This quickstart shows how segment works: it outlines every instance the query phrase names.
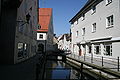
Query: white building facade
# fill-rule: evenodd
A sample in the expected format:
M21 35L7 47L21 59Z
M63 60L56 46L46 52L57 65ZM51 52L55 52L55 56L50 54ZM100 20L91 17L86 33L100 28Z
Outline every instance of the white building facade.
M67 51L71 50L71 39L70 34L64 34L59 37L58 38L58 49Z
M54 49L54 43L53 42L54 34L53 21L52 8L39 8L39 26L37 32L37 38L38 46L41 45L42 45L42 48L44 52L47 51L53 51Z
M88 0L88 1L85 5L70 21L71 25L72 41L72 47L71 51L75 54L80 55L84 55L84 54L88 55L90 54L102 56L112 57L116 57L120 56L120 22L120 0Z

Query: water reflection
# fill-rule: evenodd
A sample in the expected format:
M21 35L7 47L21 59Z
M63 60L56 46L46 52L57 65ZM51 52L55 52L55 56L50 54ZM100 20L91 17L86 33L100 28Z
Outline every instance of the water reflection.
M47 61L45 69L45 75L44 79L56 79L54 80L60 79L64 79L68 80L72 79L77 80L96 80L96 79L88 75L83 73L82 76L80 72L80 71L72 67L65 63L58 61L57 62L53 61Z
M59 61L58 64L52 71L52 79L70 79L70 68L65 68L65 66L61 65Z
M45 75L45 79L69 79L70 77L70 71L71 69L67 67L66 68L66 64L59 61L58 62L52 61L47 61L46 65L46 69L45 72L46 70Z

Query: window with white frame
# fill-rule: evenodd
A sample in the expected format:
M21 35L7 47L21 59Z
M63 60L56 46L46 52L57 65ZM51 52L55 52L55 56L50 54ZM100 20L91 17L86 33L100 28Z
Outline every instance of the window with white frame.
M78 37L79 32L77 30L76 33L76 37Z
M112 0L106 0L106 5L110 4L111 2L112 4Z
M112 56L112 44L105 44L104 47L104 55L108 56Z
M71 27L74 27L74 24L71 24Z
M96 12L96 5L92 6L91 10L92 14Z
M86 35L85 34L85 28L82 28L82 36Z
M101 54L101 48L99 44L95 44L97 45L94 45L94 54Z
M114 27L113 26L114 24L113 15L112 15L106 18L106 28Z
M92 31L93 33L96 32L96 23L93 23L92 26Z

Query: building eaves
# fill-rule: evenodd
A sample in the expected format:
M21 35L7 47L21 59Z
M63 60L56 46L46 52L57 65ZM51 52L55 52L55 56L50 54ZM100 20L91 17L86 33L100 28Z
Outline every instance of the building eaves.
M99 0L88 0L87 2L81 10L80 8L80 11L68 22L72 23L76 21L74 20L77 20L86 10L87 9L94 3L97 1L101 1Z

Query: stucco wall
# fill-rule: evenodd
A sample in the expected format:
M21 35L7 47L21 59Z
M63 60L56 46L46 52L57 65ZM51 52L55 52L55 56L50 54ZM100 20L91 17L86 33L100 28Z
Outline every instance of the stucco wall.
M111 37L112 38L120 37L120 21L119 23L120 19L120 1L118 0L113 0L112 3L111 3L107 5L106 4L106 0L102 0L99 4L96 5L96 12L92 14L91 7L87 9L87 11L85 13L85 18L83 21L81 16L78 20L78 24L76 21L71 25L72 39L72 45L84 41L99 39ZM106 28L106 18L112 15L113 15L113 19L114 23L113 27L109 28ZM117 53L120 53L120 52L118 48L120 48L119 42L118 44L116 43L114 43L112 44L113 48L113 53L112 51L113 56L120 55ZM92 30L92 24L95 23L96 23L96 32L93 33ZM82 32L82 28L85 28L85 34L83 37ZM76 38L76 33L78 30L78 35ZM77 50L75 51L78 51L78 49L76 48Z

